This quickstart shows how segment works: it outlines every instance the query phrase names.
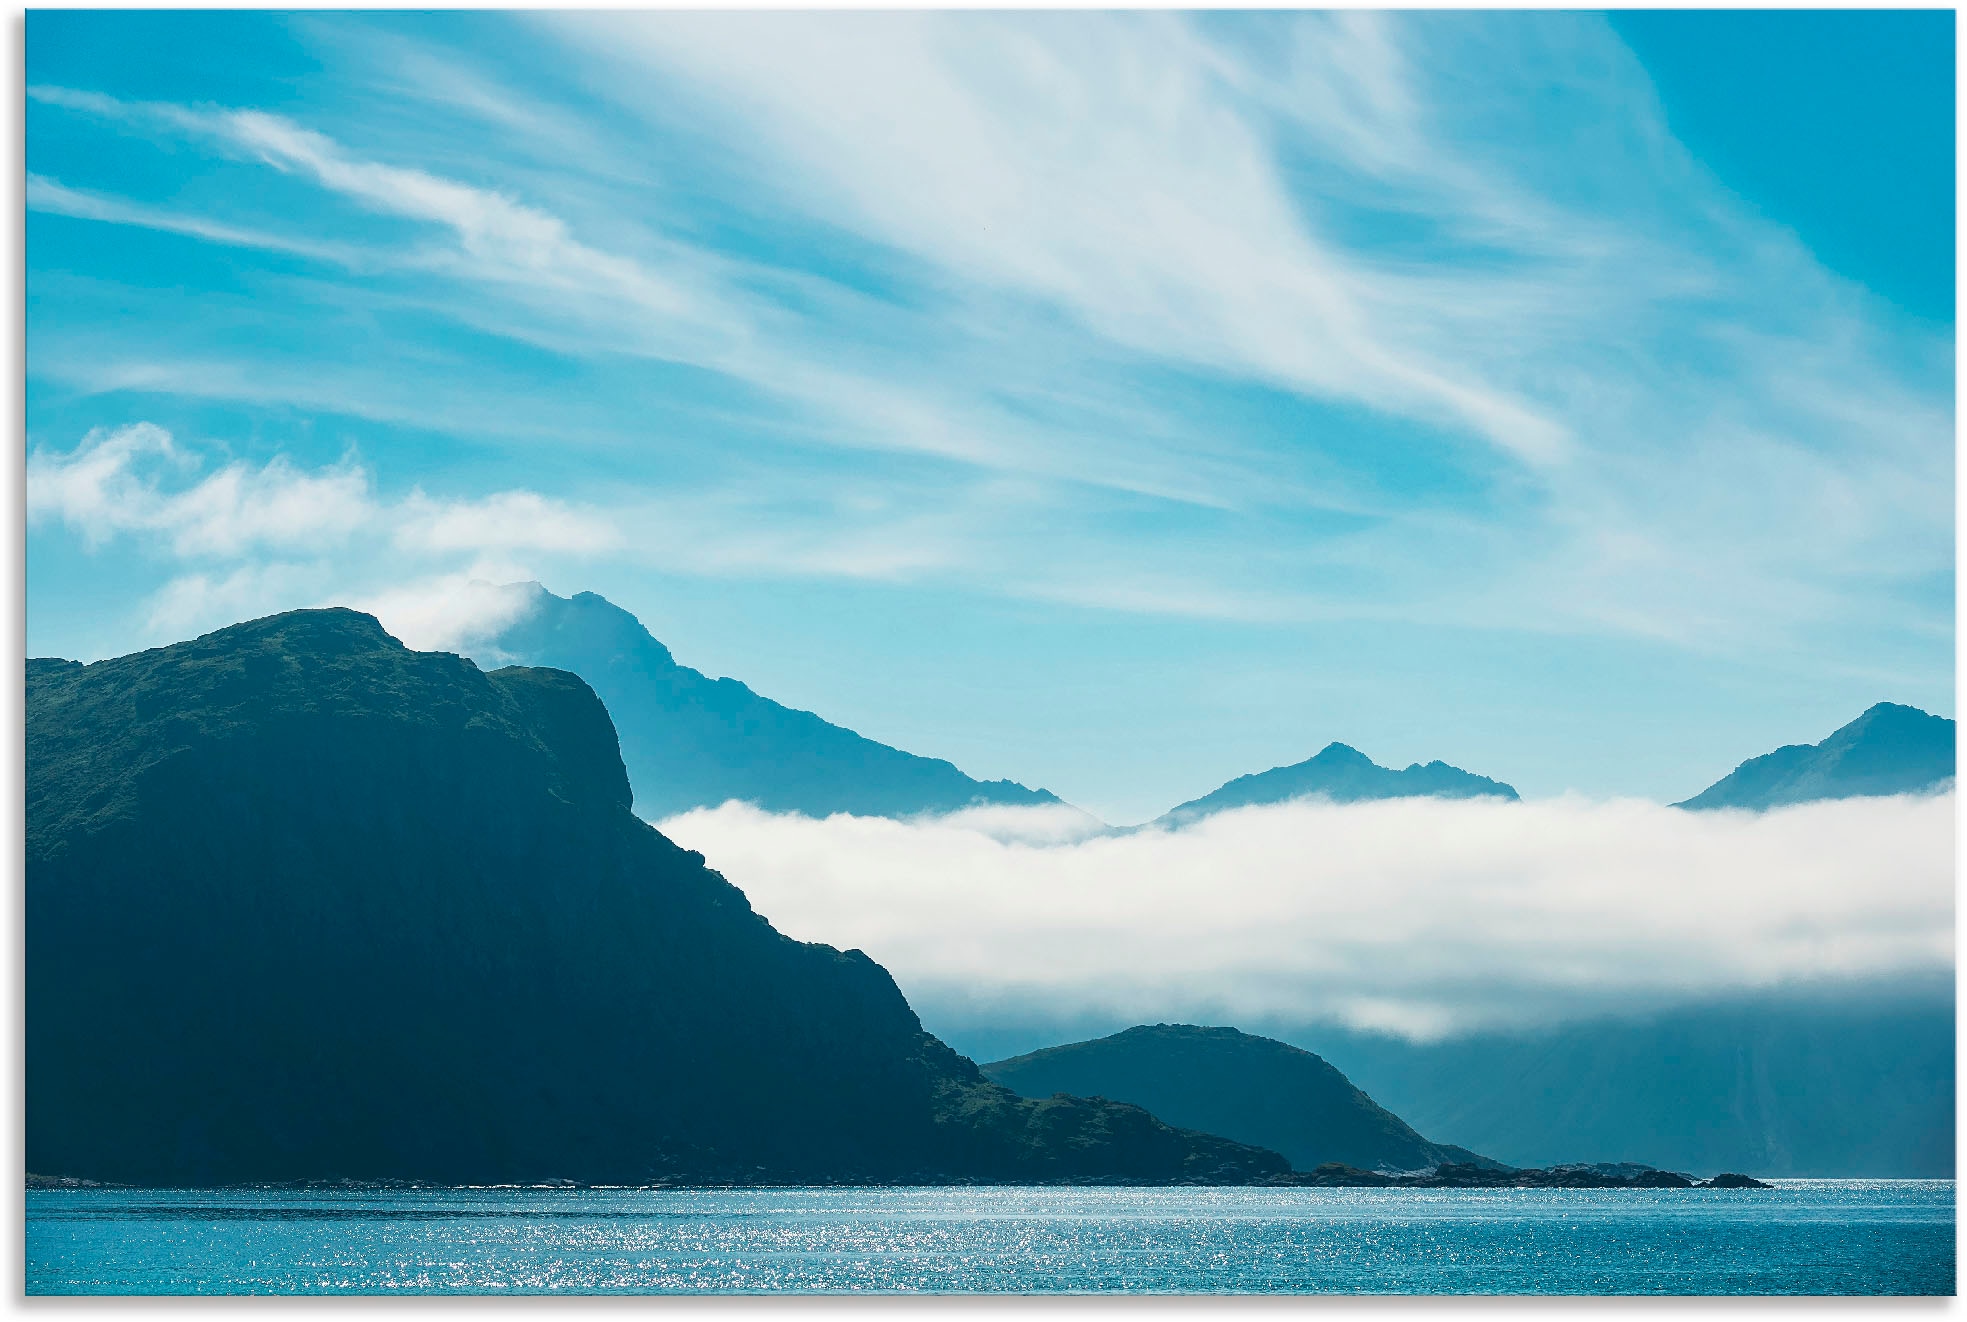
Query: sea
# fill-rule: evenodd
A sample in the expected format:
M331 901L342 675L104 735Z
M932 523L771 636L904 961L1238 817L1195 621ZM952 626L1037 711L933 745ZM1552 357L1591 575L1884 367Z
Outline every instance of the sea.
M1955 1184L1931 1180L1785 1180L1768 1190L1461 1190L1003 1187L688 1189L523 1188L415 1189L28 1190L25 1281L29 1295L331 1294L1220 1294L1935 1295L1955 1292Z

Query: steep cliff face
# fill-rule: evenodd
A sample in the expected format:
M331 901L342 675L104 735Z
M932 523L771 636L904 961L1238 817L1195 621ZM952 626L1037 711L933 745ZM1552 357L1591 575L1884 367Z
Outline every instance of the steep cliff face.
M473 1182L560 1177L591 1181L929 1179L1247 1180L1284 1167L1277 1154L1170 1129L1136 1108L1092 1101L1037 1106L985 1081L973 1065L924 1032L890 977L863 954L787 939L752 910L740 891L629 812L629 787L607 712L583 682L564 672L513 668L486 674L458 656L408 651L364 614L334 610L289 613L98 665L30 661L27 679L27 1145L30 1170L149 1184L349 1177Z

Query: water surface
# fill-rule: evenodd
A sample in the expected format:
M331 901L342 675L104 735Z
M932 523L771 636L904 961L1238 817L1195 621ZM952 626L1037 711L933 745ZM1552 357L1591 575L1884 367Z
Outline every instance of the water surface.
M541 1293L1007 1292L1952 1294L1956 1267L1952 1181L1786 1181L1770 1191L960 1188L705 1190L32 1190L27 1193L27 1293Z

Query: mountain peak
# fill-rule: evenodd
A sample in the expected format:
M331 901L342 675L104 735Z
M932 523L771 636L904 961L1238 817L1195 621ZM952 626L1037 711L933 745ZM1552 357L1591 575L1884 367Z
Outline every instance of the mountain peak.
M200 636L185 646L208 646L231 647L248 640L286 640L314 647L331 646L348 641L407 651L405 645L388 632L374 615L347 607L333 606L291 610L227 626Z
M1496 797L1515 801L1517 792L1507 784L1461 770L1438 760L1396 771L1373 762L1367 755L1344 743L1332 742L1306 761L1236 778L1206 795L1176 807L1156 821L1160 825L1174 828L1230 808L1287 802L1298 798L1321 797L1340 803L1411 797L1461 798Z
M1729 808L1762 809L1817 800L1927 792L1939 788L1956 775L1955 722L1907 705L1879 702L1817 744L1786 745L1764 755L1750 759L1694 797L1673 806L1694 810Z
M736 679L713 679L678 662L633 614L592 591L561 599L534 583L510 586L537 592L525 613L480 648L486 659L563 669L579 675L599 693L614 719L639 811L653 820L734 800L820 817L836 812L895 817L956 810L980 803L1022 805L1057 804L1055 795L1010 781L975 780L945 760L916 756L764 697Z
M580 654L585 664L658 671L676 665L668 648L652 636L633 614L596 593L583 591L567 599L553 594L536 581L505 585L497 590L523 599L523 606L491 641L487 649L502 659L525 661L552 654Z

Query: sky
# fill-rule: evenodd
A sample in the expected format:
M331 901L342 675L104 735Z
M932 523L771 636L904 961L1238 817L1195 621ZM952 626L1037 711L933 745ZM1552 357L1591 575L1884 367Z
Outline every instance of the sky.
M286 14L35 11L27 26L27 650L96 660L298 605L364 605L415 646L451 644L473 579L597 591L637 614L682 662L973 774L1044 786L1112 822L1142 821L1240 774L1298 761L1339 739L1392 766L1443 758L1533 797L1681 799L1778 744L1816 741L1881 699L1953 715L1953 17L1951 13Z

